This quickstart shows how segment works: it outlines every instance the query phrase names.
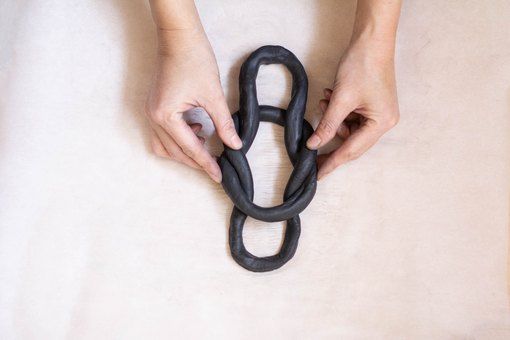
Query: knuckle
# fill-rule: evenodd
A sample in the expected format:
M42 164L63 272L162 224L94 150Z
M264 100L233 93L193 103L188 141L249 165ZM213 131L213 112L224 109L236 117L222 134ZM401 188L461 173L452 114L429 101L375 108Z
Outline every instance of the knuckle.
M146 112L146 115L153 121L158 124L163 124L166 118L166 115L164 111L162 110L150 110Z
M194 147L188 146L181 146L183 153L187 155L189 157L193 159L196 158L197 154L196 149Z
M395 114L393 114L389 117L388 118L386 122L388 128L392 128L396 126L398 123L400 119L400 115L397 113Z
M399 120L399 115L397 114L392 114L387 116L382 119L381 120L379 124L382 131L384 132L389 130L396 126Z
M360 151L350 148L346 150L345 154L345 158L350 161L350 160L354 160L360 157L361 155Z
M170 113L163 116L163 121L162 123L167 125L170 126L171 126L180 120L181 116L179 114L175 113Z
M202 96L198 99L198 101L201 105L211 116L215 116L219 114L219 113L217 109L218 107L218 103L222 103L225 100L222 92L218 90L213 90L213 92Z
M155 109L153 110L146 110L146 116L151 120L157 124L161 126L169 125L174 123L180 119L180 115L177 113L173 113L163 109Z
M233 135L235 132L235 128L233 120L230 117L226 119L221 123L221 128L223 132L227 133L229 135Z
M335 130L335 125L331 120L327 118L323 118L320 123L318 128L318 132L323 134L327 136L334 134Z
M342 155L338 154L332 157L328 163L331 172L334 168L335 169L341 165L344 161Z
M337 168L342 164L342 159L341 161L340 157L336 157L338 158L333 159L331 163L330 170L331 171Z
M337 101L342 105L347 106L353 106L353 104L357 101L358 95L356 92L349 90L345 90L343 91L339 91L338 97Z

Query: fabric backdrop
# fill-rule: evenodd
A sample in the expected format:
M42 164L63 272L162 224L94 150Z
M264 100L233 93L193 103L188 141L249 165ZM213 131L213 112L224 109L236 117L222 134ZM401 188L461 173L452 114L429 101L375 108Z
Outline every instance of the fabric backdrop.
M505 0L481 1L405 1L399 30L396 63L402 122L361 158L339 169L319 184L316 198L301 215L303 229L297 253L292 261L276 272L258 274L245 271L231 259L227 243L228 222L232 205L222 189L201 173L152 155L142 109L155 61L155 33L147 3L141 0L44 0L2 0L0 10L0 339L508 339L510 335L509 305L510 35L510 2ZM203 0L196 2L216 55L231 111L238 110L238 74L241 63L251 51L265 44L281 44L294 52L304 64L310 79L307 118L316 125L322 88L332 84L338 59L348 43L356 2L328 0L271 1ZM279 204L291 168L282 145L282 129L264 123L248 156L255 178L255 202L265 206ZM260 103L287 106L291 77L281 66L265 66L258 77ZM282 223L261 223L249 219L245 231L247 248L259 256L275 253L282 239ZM189 117L207 124L206 134L212 133L211 123L199 113ZM217 138L211 140L210 150L221 151Z

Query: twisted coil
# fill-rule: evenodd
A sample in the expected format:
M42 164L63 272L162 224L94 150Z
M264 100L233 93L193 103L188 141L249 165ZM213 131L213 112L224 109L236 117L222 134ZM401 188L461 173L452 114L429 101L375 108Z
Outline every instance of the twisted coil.
M313 128L304 118L307 98L308 80L303 66L294 54L281 46L263 46L252 53L242 66L239 79L240 93L240 110L233 115L234 125L244 145L240 150L233 150L224 144L224 151L218 160L223 175L222 186L235 205L231 216L229 234L229 243L232 256L237 263L249 271L262 272L274 270L282 266L295 255L301 230L299 215L310 203L316 191L317 177L316 151L310 150L304 145L313 132ZM284 202L280 205L272 207L261 207L253 203L254 189L252 174L246 155L256 137L260 121L271 122L284 127L284 139L287 153L294 168L284 191ZM268 64L284 64L292 75L292 84L291 99L287 110L271 106L259 105L256 90L256 80L259 67ZM267 222L287 221L284 240L280 250L277 254L265 257L258 257L248 252L243 243L242 231L247 216Z

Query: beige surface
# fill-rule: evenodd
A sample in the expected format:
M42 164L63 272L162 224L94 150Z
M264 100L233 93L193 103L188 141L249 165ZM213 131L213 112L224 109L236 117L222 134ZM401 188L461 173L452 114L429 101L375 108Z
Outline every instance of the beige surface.
M200 173L154 157L148 151L147 128L140 113L154 60L154 34L146 4L141 1L10 1L0 4L0 101L0 339L17 339L501 339L510 339L509 302L510 38L509 1L405 1L399 33L397 65L402 122L362 158L342 168L320 184L315 200L302 215L303 230L297 256L280 271L258 275L241 269L230 258L227 246L227 224L232 205L222 190ZM263 44L281 44L294 51L307 68L311 85L307 116L316 123L321 88L331 84L338 57L347 44L355 4L351 1L201 1L198 5L217 56L232 111L237 109L237 78L240 64L251 50ZM279 202L290 168L281 145L282 130L264 123L248 156L255 175L256 202L267 205ZM270 66L261 70L258 83L261 103L286 105L289 77L281 68ZM245 235L248 248L260 255L274 253L281 239L281 225L249 221Z

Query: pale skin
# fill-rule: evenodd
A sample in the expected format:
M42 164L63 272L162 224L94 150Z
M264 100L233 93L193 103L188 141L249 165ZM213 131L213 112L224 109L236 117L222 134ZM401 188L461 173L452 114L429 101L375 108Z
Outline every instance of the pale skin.
M211 118L221 140L232 149L238 149L243 145L236 132L220 81L219 72L214 53L202 26L193 0L150 0L153 17L158 30L158 63L153 83L146 104L145 111L152 128L152 149L156 155L177 161L197 169L202 169L216 182L221 182L221 172L215 158L204 147L204 139L197 135L201 129L200 124L187 124L182 116L184 112L195 107L202 107ZM341 165L359 157L377 142L381 136L397 124L399 115L394 66L395 39L402 0L358 0L354 28L349 46L342 56L331 88L324 89L324 98L318 103L323 115L317 129L307 142L307 148L317 149L329 143L336 135L344 141L340 147L328 154L320 155L318 176L321 180Z

